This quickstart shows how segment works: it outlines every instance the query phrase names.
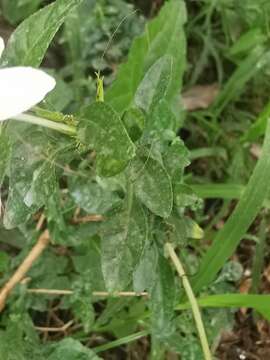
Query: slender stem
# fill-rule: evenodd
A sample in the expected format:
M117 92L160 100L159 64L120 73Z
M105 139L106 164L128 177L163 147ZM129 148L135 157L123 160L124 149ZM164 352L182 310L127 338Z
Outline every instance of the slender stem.
M139 297L143 296L147 297L150 295L146 292L142 292L138 293L131 291L123 291L112 293L110 293L106 291L94 291L93 290L92 295L96 297ZM70 295L74 294L74 290L64 289L53 289L39 288L35 289L31 288L32 289L27 289L27 292L30 293L42 294L51 295Z
M76 129L75 127L64 124L57 122L56 122L43 118L32 115L26 114L22 114L18 115L12 119L17 120L29 123L34 124L52 129L68 135L75 135L76 133Z
M48 230L45 230L40 236L37 242L14 273L9 280L5 283L0 292L0 313L4 309L5 305L7 299L9 294L18 283L24 278L25 274L29 271L33 264L39 257L47 247L49 243L50 239Z
M194 295L193 291L186 275L183 267L171 243L166 243L165 248L168 252L171 259L181 279L187 296L190 303L198 333L203 351L205 360L211 360L212 358L205 330L202 319L197 301Z

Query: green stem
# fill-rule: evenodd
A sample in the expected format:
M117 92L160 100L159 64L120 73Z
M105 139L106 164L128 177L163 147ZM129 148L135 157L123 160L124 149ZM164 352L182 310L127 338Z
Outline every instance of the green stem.
M183 267L178 257L177 256L171 243L165 243L165 249L167 250L170 257L181 279L187 296L190 303L198 333L201 343L202 348L204 355L205 360L211 360L212 358L205 330L202 319L197 301L194 295L193 291L186 275Z
M20 114L13 118L12 119L34 124L52 129L68 135L75 135L77 131L75 127L60 123L56 122L43 118L32 115L26 114Z
M93 351L97 353L101 352L120 346L137 340L148 335L150 331L144 330L133 334L116 340L103 345L98 346L92 349Z

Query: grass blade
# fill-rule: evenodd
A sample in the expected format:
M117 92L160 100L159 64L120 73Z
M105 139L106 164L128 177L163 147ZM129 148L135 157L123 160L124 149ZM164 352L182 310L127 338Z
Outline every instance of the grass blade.
M261 157L257 163L246 188L238 204L226 224L218 233L212 245L203 258L200 269L193 282L193 290L197 292L202 289L202 287L209 285L219 271L223 266L228 258L232 255L236 248L255 218L263 205L265 198L269 194L270 184L269 180L270 174L270 121L268 121L267 130Z

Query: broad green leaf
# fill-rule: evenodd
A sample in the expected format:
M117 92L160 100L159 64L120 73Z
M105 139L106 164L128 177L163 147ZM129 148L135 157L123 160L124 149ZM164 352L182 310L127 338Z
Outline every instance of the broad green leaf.
M228 258L232 255L239 243L254 220L263 205L264 200L268 196L270 188L269 175L270 177L270 121L268 121L267 129L261 157L258 161L245 190L240 200L235 209L223 228L218 233L212 245L203 258L199 272L193 282L193 289L197 292L203 287L208 285L215 277L218 272L223 266Z
M157 274L157 278L154 287L151 292L152 326L152 335L156 338L161 339L165 339L171 336L174 331L173 317L174 315L175 289L174 275L170 266L167 259L166 259L160 254L158 259Z
M31 320L29 314L11 314L8 319L8 323L7 327L5 331L1 330L0 333L0 359L17 360L28 360L29 358L32 360L45 360L46 358L43 354L43 350L40 345L38 337Z
M23 20L37 10L42 1L43 0L2 0L1 4L2 8L3 16L13 25Z
M120 198L116 192L105 188L100 184L96 182L92 179L76 178L74 179L72 178L69 183L69 187L70 193L76 204L77 205L88 213L91 214L103 214L110 210L118 204L120 203Z
M180 182L182 181L183 174L184 172L184 168L190 164L189 157L189 153L182 140L178 137L174 139L166 150L163 156L163 160L167 171L171 178L173 183Z
M130 137L134 142L138 140L141 136L145 125L145 117L144 113L139 109L134 107L129 109L123 114L122 120L125 127Z
M102 240L102 265L103 273L107 289L110 291L123 290L131 281L132 277L132 273L137 265L142 254L147 238L147 226L145 214L140 204L136 203L135 199L131 199L131 203L126 210L113 216L110 220L107 220L104 230L104 234L101 234ZM131 193L127 196L133 196Z
M135 147L128 135L128 134L118 114L108 105L102 102L96 102L84 108L81 113L81 120L79 124L79 128L78 135L81 141L86 145L92 147L97 151L97 171L100 176L112 176L117 174L123 170L131 159L135 156Z
M155 104L152 112L148 116L145 128L144 135L158 138L168 140L168 136L169 137L175 136L175 130L180 126L177 124L177 120L175 115L172 111L166 99L162 98Z
M1 61L2 65L14 66L19 65L38 67L40 65L48 47L57 31L64 21L69 11L80 4L82 0L58 0L53 3L43 8L28 18L18 26L9 39L7 46L3 53Z
M9 184L9 193L4 216L4 226L9 229L25 222L31 214L43 205L50 196L55 185L55 176L53 163L46 159L46 150L48 150L48 139L43 132L36 130L32 131L29 128L23 135L19 135L17 140L13 145L10 161Z
M73 251L75 253L72 257L72 261L76 272L80 279L84 273L88 272L88 277L89 281L92 285L92 288L96 291L101 291L105 289L105 286L102 271L101 263L101 259L100 242L98 237L94 237L93 230L93 226L95 229L95 224L91 223L83 224L76 228L74 232L75 241L73 242L74 246Z
M117 78L110 89L105 93L105 98L117 111L121 113L129 107L133 100L136 91L144 75L155 62L164 55L169 55L173 58L172 71L172 80L168 89L166 98L170 104L179 92L181 88L181 80L184 69L186 49L185 37L183 27L186 20L186 14L185 5L182 0L171 0L164 5L156 19L147 24L143 35L135 39L131 48L127 62L121 66L118 72Z
M245 294L218 294L220 295L215 295L199 298L197 299L198 303L201 307L220 308L232 307L233 308L250 308L254 309L260 313L264 317L270 322L270 311L269 307L270 295L266 295L260 294L261 295ZM180 304L176 306L176 310L181 310L189 308L190 304L186 303L184 304Z
M138 157L131 162L131 170L135 193L142 203L147 207L155 214L161 217L168 218L172 210L173 200L172 184L169 175L163 166L156 160L149 157L145 157L141 159Z
M144 110L147 114L151 113L161 99L165 98L169 87L170 82L172 78L172 70L173 60L171 56L165 55L156 61L150 68L139 85L135 93L134 102L137 107Z
M101 359L96 355L94 351L93 351L87 347L82 345L79 341L74 339L70 337L67 337L60 341L54 344L50 344L48 354L46 358L48 360L63 360L61 359L70 360L97 360Z
M0 134L0 178L0 186L1 186L5 176L9 163L11 150L11 146L10 142L8 138L4 133L3 130Z
M145 248L138 265L136 269L133 274L133 283L134 291L139 292L146 291L151 291L156 281L157 275L157 270L159 255L156 246L153 246L153 244L148 244Z

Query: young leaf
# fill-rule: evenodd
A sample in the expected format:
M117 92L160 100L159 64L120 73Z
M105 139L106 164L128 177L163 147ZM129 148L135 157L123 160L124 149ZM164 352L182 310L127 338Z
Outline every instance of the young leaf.
M145 214L141 206L132 199L131 207L125 211L115 215L108 221L105 227L105 232L102 238L102 265L103 273L106 285L109 291L123 290L131 280L131 275L139 261L147 238L147 226ZM128 196L133 196L133 194L129 194Z
M80 125L79 126L78 136L83 143L94 148L97 152L97 171L100 176L112 176L117 174L123 170L131 159L135 156L135 147L128 135L128 134L121 120L116 112L110 106L103 102L96 102L82 109Z
M87 347L82 345L79 341L69 337L67 337L60 341L54 344L50 344L46 359L49 360L63 360L61 359L70 360L76 360L74 359L83 360L98 360L102 359L96 355L94 351L93 351Z
M142 109L147 113L151 113L157 104L161 99L165 98L170 82L172 78L172 73L173 57L166 55L157 60L150 68L139 85L134 98L134 102L136 106Z
M170 215L172 208L173 201L173 197L172 186L170 178L166 170L159 162L154 159L144 157L142 160L138 157L132 161L131 166L132 178L133 176L135 194L145 206L149 208L153 213L159 216L166 218Z
M1 64L5 66L14 66L18 65L38 67L40 65L48 47L54 36L64 21L69 11L80 4L83 0L58 0L53 3L43 8L28 18L16 28L9 40L7 46L2 55Z
M222 267L235 250L237 246L254 220L262 206L265 199L269 192L270 188L269 176L270 174L270 121L268 121L267 129L262 154L258 161L245 190L237 206L223 228L218 233L212 245L203 258L199 272L193 282L193 287L194 291L199 291L203 286L207 286L215 277L217 273Z
M170 104L174 97L178 94L181 87L181 79L184 69L186 51L186 47L183 26L186 20L186 12L183 0L171 0L164 5L157 18L148 24L143 35L135 40L131 48L127 62L120 67L117 78L110 89L105 93L105 99L120 113L127 109L133 100L136 91L144 75L155 62L164 55L171 55L173 60L172 69L172 80L168 89L166 98Z

